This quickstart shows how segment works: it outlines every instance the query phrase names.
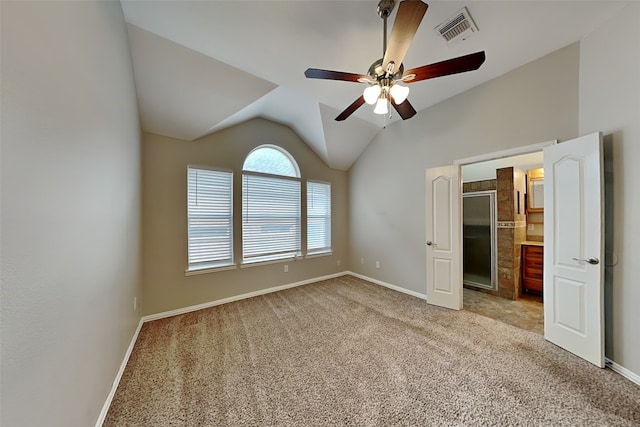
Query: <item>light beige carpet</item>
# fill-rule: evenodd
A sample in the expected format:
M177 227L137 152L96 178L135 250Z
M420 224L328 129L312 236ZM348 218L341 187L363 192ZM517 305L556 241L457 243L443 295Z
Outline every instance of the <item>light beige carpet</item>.
M144 324L105 421L104 426L395 426L640 426L640 387L608 369L599 369L543 340L541 336L468 312L456 312L427 305L424 301L348 276L333 279Z

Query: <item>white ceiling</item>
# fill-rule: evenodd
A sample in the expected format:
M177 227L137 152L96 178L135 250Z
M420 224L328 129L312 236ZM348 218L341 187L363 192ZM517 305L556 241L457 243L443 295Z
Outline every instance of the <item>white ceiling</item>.
M333 119L361 94L364 86L356 83L306 79L303 72L310 67L366 74L369 65L382 56L382 20L375 11L379 0L335 1L292 0L288 1L213 1L121 0L128 27L142 126L145 131L189 141L255 117L262 117L290 126L328 166L338 169L347 170L384 125L385 117L373 114L371 106L365 105L345 121L337 122ZM486 51L487 60L479 70L410 84L409 102L419 111L579 40L604 22L628 1L470 1L432 1L404 61L405 68L414 68L482 50ZM473 37L451 48L432 29L453 15L465 5L480 30ZM389 18L389 33L395 17L395 13ZM387 124L400 119L394 114Z

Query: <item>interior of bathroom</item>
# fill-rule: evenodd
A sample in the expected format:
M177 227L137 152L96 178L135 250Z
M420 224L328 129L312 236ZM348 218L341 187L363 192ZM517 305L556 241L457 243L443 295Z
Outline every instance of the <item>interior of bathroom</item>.
M483 297L482 305L493 317L506 315L495 311L516 311L512 315L522 317L520 312L531 309L535 329L541 328L542 317L544 231L544 177L542 152L528 154L466 165L462 167L463 185L462 211L463 233L463 282L465 290L465 301L478 293ZM513 301L526 300L527 306L521 309L507 310L497 308L496 301L504 306L504 300ZM487 302L487 296L503 299Z

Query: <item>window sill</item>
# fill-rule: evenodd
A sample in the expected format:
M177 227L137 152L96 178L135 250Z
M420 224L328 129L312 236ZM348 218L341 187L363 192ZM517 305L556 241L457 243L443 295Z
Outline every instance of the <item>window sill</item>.
M321 257L334 255L333 254L333 253L330 249L329 251L317 252L307 254L305 258L308 259Z
M185 276L189 276L205 274L222 271L232 270L237 268L237 264L230 264L226 265L211 267L205 267L189 269L185 270Z
M239 268L244 268L274 264L285 262L290 262L302 259L303 258L300 254L295 256L292 256L284 258L270 259L264 260L250 261L246 261L241 264Z

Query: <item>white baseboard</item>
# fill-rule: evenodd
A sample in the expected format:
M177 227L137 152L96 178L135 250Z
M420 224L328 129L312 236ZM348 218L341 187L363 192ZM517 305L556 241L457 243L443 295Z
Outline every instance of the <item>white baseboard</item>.
M425 300L427 299L426 294L424 294L406 289L401 287L384 282L370 277L349 271L345 273L376 284L386 287L399 292L403 293Z
M605 358L605 366L608 367L617 373L628 379L636 384L640 385L640 375L637 374L627 369L608 358Z
M280 291L291 288L334 278L346 275L351 275L394 290L426 300L426 295L393 285L373 278L349 271L341 272L274 287L221 299L168 311L147 315L142 317L142 321L145 322L171 317L232 302Z
M113 382L112 387L103 406L95 425L97 427L101 427L103 424L123 374L136 342L144 321L141 317L136 330L132 338L116 376Z
M131 354L134 347L143 324L149 321L156 320L215 306L227 303L270 293L337 277L349 274L349 272L341 272L333 274L297 282L239 295L223 299L160 313L144 316L140 320L138 326L133 336L112 386L112 388L107 398L100 414L96 422L95 427L101 427L105 419Z
M349 271L345 274L348 274L388 288L426 300L426 294L423 294L405 289L379 280ZM620 365L608 358L605 358L605 366L636 384L640 385L640 375L637 374Z
M348 272L342 272L333 274L297 282L278 286L221 299L182 308L158 313L145 316L141 319L145 322L151 321L183 314L211 307L262 295L279 291L316 282L342 276L348 274Z
M143 316L140 320L120 367L95 426L101 427L105 419L120 381L125 369L134 347L143 324L149 321L170 317L236 301L283 290L316 282L346 275L351 275L384 287L422 299L426 301L426 294L413 291L394 285L363 275L349 271L342 272L288 284L248 293L174 310ZM633 382L640 385L640 376L610 360L606 359L606 366Z

